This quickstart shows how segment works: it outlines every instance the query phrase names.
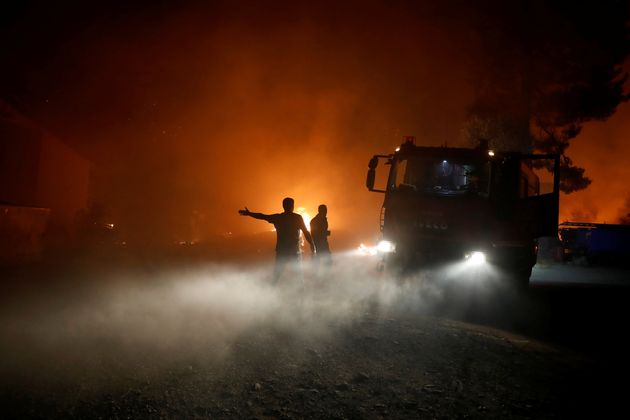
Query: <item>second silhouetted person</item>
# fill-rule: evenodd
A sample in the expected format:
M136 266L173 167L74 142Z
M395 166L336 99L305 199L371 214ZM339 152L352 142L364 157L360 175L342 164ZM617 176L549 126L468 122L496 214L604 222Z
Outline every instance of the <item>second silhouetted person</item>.
M311 233L317 252L315 258L315 262L318 263L322 262L328 265L332 263L331 254L328 242L328 236L330 236L330 231L328 230L327 209L327 205L321 204L318 208L318 214L310 221Z

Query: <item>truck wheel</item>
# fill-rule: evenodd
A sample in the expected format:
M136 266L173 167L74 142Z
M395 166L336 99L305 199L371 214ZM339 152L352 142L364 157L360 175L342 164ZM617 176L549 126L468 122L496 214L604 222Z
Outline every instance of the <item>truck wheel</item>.
M511 275L513 281L519 291L528 291L529 287L530 279L532 271L532 267L519 267L512 270Z

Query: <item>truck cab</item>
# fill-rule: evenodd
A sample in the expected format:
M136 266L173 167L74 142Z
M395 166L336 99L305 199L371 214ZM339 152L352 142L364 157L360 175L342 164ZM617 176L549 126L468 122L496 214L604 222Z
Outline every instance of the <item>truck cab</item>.
M447 262L470 259L503 267L528 280L536 258L536 240L541 236L556 236L558 223L559 183L558 179L559 157L554 155L527 154L491 151L483 141L475 148L424 147L415 145L412 140L407 140L392 154L375 156L369 161L366 185L368 190L385 194L381 215L382 240L378 247L387 263L403 267L416 266L422 267ZM381 189L375 189L376 170L381 159L389 168L386 185ZM542 190L540 177L536 173L546 167L550 179Z

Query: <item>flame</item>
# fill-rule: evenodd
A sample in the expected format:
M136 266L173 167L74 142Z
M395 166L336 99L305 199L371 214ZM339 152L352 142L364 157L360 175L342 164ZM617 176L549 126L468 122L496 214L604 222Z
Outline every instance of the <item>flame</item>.
M296 211L296 213L301 215L303 218L306 226L309 231L310 231L310 225L311 217L308 212L307 213L304 207L298 207Z

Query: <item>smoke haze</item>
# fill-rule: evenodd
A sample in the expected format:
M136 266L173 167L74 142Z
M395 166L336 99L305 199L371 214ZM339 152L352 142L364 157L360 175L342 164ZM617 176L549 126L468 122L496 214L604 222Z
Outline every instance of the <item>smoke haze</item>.
M586 167L588 175L593 181L592 185L584 191L561 196L561 208L560 221L581 221L603 223L618 223L625 207L625 201L630 191L630 167L622 162L626 162L630 156L628 148L627 134L630 130L630 107L627 103L621 105L615 115L609 121L602 123L593 122L587 125L582 133L572 144L568 152L573 159Z
M359 239L376 235L382 195L368 193L364 187L366 165L371 154L392 152L404 135L416 135L419 145L464 145L463 124L473 96L472 82L484 66L480 61L481 41L475 29L477 9L458 2L389 2L386 8L381 2L256 2L240 1L145 5L95 8L77 7L72 15L60 16L55 27L67 29L50 34L53 41L47 41L45 12L58 16L59 12L41 5L34 28L12 24L25 49L16 53L15 77L30 88L19 93L19 105L95 162L93 197L107 208L113 223L126 232L127 241L159 241L200 240L227 233L254 233L270 227L238 217L236 210L243 207L269 213L280 211L281 198L290 196L312 216L320 203L327 203L332 231L349 231ZM600 181L607 173L603 162L589 162L600 140L624 155L622 118L615 119L609 136L588 125L570 152L576 164L585 166L595 184L586 192L563 200L562 219L581 217L598 220L618 211L613 201L599 199L624 188L617 176Z
M334 341L338 333L369 316L384 319L410 310L416 314L430 314L448 301L446 309L454 318L467 313L470 296L476 296L481 307L472 312L501 314L505 310L493 309L495 303L508 301L507 283L490 267L474 280L462 273L472 271L461 263L446 267L432 274L418 273L406 281L375 271L376 260L351 254L338 254L333 269L318 276L305 260L304 284L290 275L285 275L277 287L270 284L271 267L263 265L240 269L227 265L190 266L186 269L151 271L140 269L113 270L91 265L71 276L64 274L64 279L50 279L2 304L0 320L0 373L6 384L28 386L33 392L49 386L68 388L79 387L84 396L106 387L115 387L131 378L153 380L156 375L168 373L171 366L190 364L192 370L203 367L220 369L231 356L235 346L250 345L265 334L301 343L304 349ZM446 296L452 283L463 298L459 300L452 294Z
M108 23L89 27L66 43L48 72L56 77L48 95L38 103L37 114L96 162L95 196L110 207L115 221L142 236L158 235L169 239L235 232L250 232L267 228L240 220L235 211L245 205L262 212L278 212L283 196L294 196L297 205L314 214L318 204L328 203L332 228L376 232L381 196L367 193L364 188L366 162L373 153L390 153L406 134L417 135L419 144L457 144L470 92L467 82L469 51L462 48L467 33L451 30L460 23L437 7L396 4L384 10L378 2L330 4L331 10L302 5L264 6L254 2L234 6L224 5L159 8L153 13L134 11ZM190 233L190 216L194 210L204 216L202 232Z

